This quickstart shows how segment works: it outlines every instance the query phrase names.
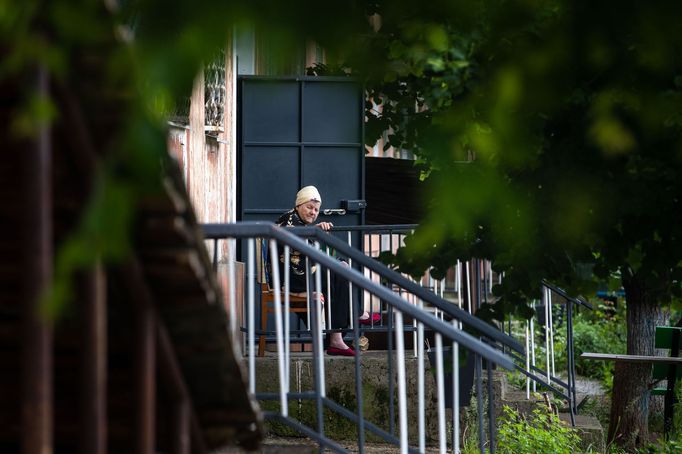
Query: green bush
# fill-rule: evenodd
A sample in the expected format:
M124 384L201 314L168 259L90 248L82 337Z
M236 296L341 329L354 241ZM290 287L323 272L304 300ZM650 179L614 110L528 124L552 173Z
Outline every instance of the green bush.
M558 416L546 409L535 409L532 415L526 417L519 414L506 405L499 425L497 452L501 454L532 454L541 453L572 454L578 451L580 439L575 430L567 426L559 420Z
M580 355L585 352L624 354L626 350L625 302L621 302L620 306L616 309L596 301L592 301L594 310L583 309L574 315L573 321L574 349L577 375L600 380L608 391L612 388L614 362L587 360L581 359ZM564 314L564 319L559 327L555 326L555 331L553 335L555 363L558 371L565 367L567 363L566 352L566 323ZM545 351L544 328L536 324L535 335L536 363L540 368L545 369ZM509 384L519 389L524 389L526 377L515 371L507 376ZM525 323L515 326L515 335L522 339L525 334ZM558 317L558 308L554 306L554 319L556 324Z
M626 350L626 325L624 317L625 306L623 302L616 312L603 305L596 305L594 311L581 311L574 319L574 344L576 363L576 372L580 375L601 380L607 388L611 390L614 364L611 362L588 360L581 359L580 355L584 352L591 352L617 354L624 354Z
M638 454L678 454L682 453L682 441L674 440L670 440L668 441L661 441L655 444L650 445L646 448L638 450Z
M648 447L639 451L640 454L659 454L682 453L682 382L677 381L675 387L675 392L678 403L677 402L674 406L673 428L669 434L669 440L662 439L655 443L650 444Z

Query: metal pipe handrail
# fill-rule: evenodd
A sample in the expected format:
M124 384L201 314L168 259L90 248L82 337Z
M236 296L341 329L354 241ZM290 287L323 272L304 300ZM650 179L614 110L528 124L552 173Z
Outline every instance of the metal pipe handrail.
M297 227L288 229L295 234L304 237L313 237L331 247L337 251L388 280L398 285L452 317L471 327L486 337L497 341L520 353L524 353L523 347L519 342L483 320L456 306L432 292L431 292L381 263L357 250L341 240L315 227Z
M516 368L521 371L534 382L541 384L569 401L571 408L571 420L574 425L575 382L574 377L575 372L572 354L572 334L568 334L569 343L567 347L569 351L568 366L568 384L564 382L555 376L554 349L553 335L554 331L550 304L545 304L545 335L549 344L546 354L547 358L547 372L533 365L527 370L517 364ZM397 234L402 235L411 231L418 226L405 224L406 225L343 226L333 227L331 231L338 232L344 231L348 232L358 231L367 235L380 234ZM542 283L547 301L551 301L551 293L555 294L566 299L568 306L577 305L592 309L591 305L582 298L569 296L564 290L543 279ZM329 236L316 229L311 233L296 233L302 236L312 238L324 242L329 246L335 247L339 253L353 256L353 252L343 248L340 243L332 246L333 240L328 241ZM524 358L514 355L511 347L508 353L517 361ZM395 276L393 286L402 289L399 283L395 282ZM565 393L551 385L555 384L563 389ZM501 348L496 341L489 344ZM540 374L545 378L540 378L536 373ZM437 292L428 292L432 295ZM343 243L346 248L350 246Z
M365 225L343 226L335 226L331 228L331 231L345 232L346 231L356 231L376 233L389 232L397 233L410 232L417 228L419 224L397 224L393 225L389 224L387 225L383 224L381 225Z
M564 298L572 302L577 305L581 305L591 310L593 309L592 305L587 302L587 301L580 297L572 297L567 294L566 291L558 287L544 279L541 282L544 286L550 289Z
M462 309L404 277L404 276L365 254L337 238L316 227L293 227L286 230L297 236L316 239L335 249L343 255L374 272L384 278L396 283L416 296L434 306L448 315L466 324L484 336L499 342L520 353L525 353L521 344L511 337L477 317ZM225 236L234 224L203 224L204 232L207 239L216 239ZM277 229L273 223L258 221L254 222L240 223L241 226L248 225L268 226Z
M361 231L367 233L382 233L386 232L391 233L401 232L414 230L419 224L403 224L399 225L382 225L352 226L336 226L331 228L332 231ZM566 291L543 279L541 284L571 302L577 305L581 305L592 310L592 306L582 298L577 298L569 296ZM315 237L324 240L324 238L320 238L319 231L315 231ZM514 348L517 352L524 353L522 348L518 349ZM436 307L441 308L438 304L434 304ZM435 294L429 291L430 296ZM422 293L417 296L423 297ZM414 283L410 283L410 287ZM463 312L468 314L465 310Z
M347 266L341 265L338 261L313 247L290 231L297 230L299 234L314 237L345 254L349 253L359 263L391 279L393 275L399 277L402 282L411 283L399 274L371 259L316 227L300 227L283 229L271 223L258 221L235 224L203 224L205 237L209 239L263 237L272 238L298 250L312 260L329 269L356 285L374 294L400 311L475 353L509 370L515 366L510 358L465 332L457 329L396 295L388 289L367 279L363 274ZM513 340L479 319L462 311L467 317L458 318L464 323L469 323L489 337L494 338L513 348L508 341ZM424 300L433 300L430 293L415 285L411 286L425 296L417 295ZM450 303L437 301L446 313ZM484 329L478 329L481 324Z
M405 279L402 275L384 267L383 265L353 248L348 244L327 233L315 227L298 227L287 230L298 236L315 239L335 249L341 254L350 257L383 277L393 281L398 287L405 283L406 291L411 291L424 300L442 309L451 316L458 317L450 312L458 309L446 301L444 309L435 300L442 299L417 284ZM375 233L383 231L395 232L401 229L407 230L412 229L416 225L396 225L390 226L378 225L376 226L344 226L332 228L336 231L349 231L354 230ZM582 305L591 309L590 305L582 300L571 297L562 289L544 280L541 283L547 288L575 304ZM523 372L534 381L548 387L564 397L564 393L560 392L535 375L532 371L546 375L550 375L536 366L531 366L531 370ZM568 394L572 394L570 384L563 383L552 375L549 380L555 382L566 390ZM207 231L207 237L212 238L216 231ZM497 341L489 343L496 348L501 348ZM510 354L514 349L525 355L525 350L510 348ZM474 324L481 319L471 316L475 321L469 324ZM466 316L470 315L467 311L462 311ZM514 359L518 360L521 358L511 355ZM508 345L503 341L499 341L503 345ZM378 267L373 266L378 263ZM485 328L489 326L484 324Z

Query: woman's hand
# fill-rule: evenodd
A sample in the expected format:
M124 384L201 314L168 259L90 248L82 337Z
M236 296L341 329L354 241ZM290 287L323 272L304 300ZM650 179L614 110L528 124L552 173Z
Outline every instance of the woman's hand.
M321 222L316 225L325 231L329 231L333 226L334 225L330 222Z
M315 292L313 292L313 296L312 299L314 300L318 300L323 304L325 303L325 299L324 294Z

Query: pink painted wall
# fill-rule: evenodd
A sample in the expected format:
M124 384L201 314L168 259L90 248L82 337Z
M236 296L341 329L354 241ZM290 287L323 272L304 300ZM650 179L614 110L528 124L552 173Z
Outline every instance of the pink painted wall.
M219 223L234 222L236 218L236 134L235 127L236 103L234 98L236 79L234 75L231 46L227 45L225 64L226 68L226 100L225 113L221 130L208 130L205 126L204 79L203 72L198 75L192 91L191 97L188 127L171 125L169 129L168 143L169 153L176 158L182 170L189 196L199 223ZM219 254L220 261L226 261L229 257L230 248L226 241L221 243ZM211 245L208 250L212 254Z

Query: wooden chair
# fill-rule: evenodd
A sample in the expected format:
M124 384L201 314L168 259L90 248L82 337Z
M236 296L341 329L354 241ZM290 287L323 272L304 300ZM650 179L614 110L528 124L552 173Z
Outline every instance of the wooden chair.
M271 289L267 283L261 283L261 334L259 338L258 356L263 356L265 351L266 339L265 332L267 329L268 314L275 312L275 294L273 289ZM290 303L289 308L289 313L304 313L308 311L307 305L306 296L298 296L289 294L289 299ZM280 291L280 300L282 305L282 309L284 309L284 292ZM288 314L283 314L284 316L288 316Z
M260 243L261 255L260 274L261 281L261 334L259 338L258 356L263 356L265 351L268 315L275 312L275 290L271 288L270 284L271 280L269 266L269 253L268 242L264 240ZM289 313L306 313L308 310L307 300L306 296L298 296L289 293ZM282 306L284 310L284 292L280 290L280 299ZM290 314L284 314L286 318Z

